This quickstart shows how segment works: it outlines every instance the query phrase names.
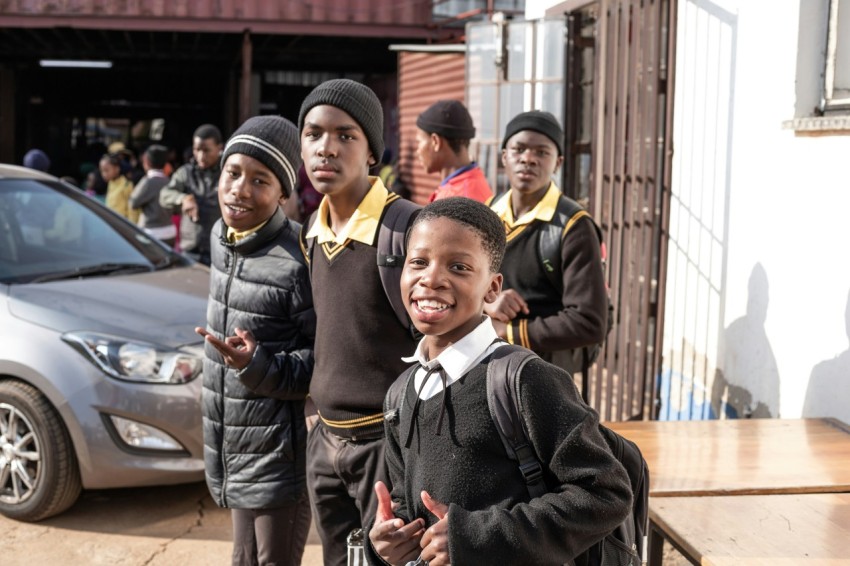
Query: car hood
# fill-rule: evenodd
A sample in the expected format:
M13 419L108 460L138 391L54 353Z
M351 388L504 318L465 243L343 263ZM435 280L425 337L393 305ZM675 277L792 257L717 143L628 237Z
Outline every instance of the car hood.
M45 283L14 285L9 287L9 311L17 318L64 333L70 331L92 331L145 341L173 348L203 342L194 331L195 326L205 326L207 300L209 289L209 271L204 267L192 266L167 269L149 273L106 277L98 277Z

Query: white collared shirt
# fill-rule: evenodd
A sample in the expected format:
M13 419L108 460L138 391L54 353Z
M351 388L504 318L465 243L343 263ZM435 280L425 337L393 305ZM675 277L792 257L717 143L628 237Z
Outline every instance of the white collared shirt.
M417 371L414 378L414 385L417 391L422 384L423 379L428 371L438 366L442 367L446 377L446 388L459 379L484 358L506 343L501 341L494 343L498 336L489 317L484 316L482 322L471 332L447 348L435 360L426 360L425 355L425 337L420 341L415 352L412 356L401 358L407 363L419 362L421 366ZM419 397L423 400L427 400L442 391L443 387L439 373L435 371L429 377L428 381L421 390Z

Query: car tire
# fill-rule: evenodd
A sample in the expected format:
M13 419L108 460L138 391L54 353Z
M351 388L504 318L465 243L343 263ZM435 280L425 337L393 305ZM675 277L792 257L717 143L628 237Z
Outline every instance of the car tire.
M10 518L23 521L38 521L60 513L75 503L81 491L81 483L77 459L68 433L57 412L42 393L30 385L14 380L2 380L0 384L0 513Z

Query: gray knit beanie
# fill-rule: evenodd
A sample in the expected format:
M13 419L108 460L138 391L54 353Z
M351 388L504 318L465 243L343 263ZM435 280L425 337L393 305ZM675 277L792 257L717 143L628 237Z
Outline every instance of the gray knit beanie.
M297 172L302 163L300 155L300 136L294 124L281 116L255 116L245 121L234 133L226 143L221 159L222 168L229 155L236 153L243 154L258 160L271 170L280 181L285 197L289 197L297 185Z
M505 133L502 144L502 149L505 149L510 138L520 131L531 130L544 135L551 139L557 147L559 156L563 155L564 133L560 125L554 115L545 111L534 110L522 113L516 116L507 124Z
M376 161L381 158L384 149L383 130L383 109L377 95L367 86L349 79L334 79L325 82L316 87L304 100L301 107L298 120L298 131L303 132L305 115L314 107L321 105L330 105L345 111L358 123L366 135L370 149Z

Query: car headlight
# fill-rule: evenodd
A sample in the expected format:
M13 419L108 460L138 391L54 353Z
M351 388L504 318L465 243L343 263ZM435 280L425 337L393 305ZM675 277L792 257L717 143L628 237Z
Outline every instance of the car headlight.
M194 380L202 372L202 360L197 356L176 350L168 349L150 343L90 332L70 332L62 335L62 339L82 353L109 376L126 381L165 384L182 384Z

